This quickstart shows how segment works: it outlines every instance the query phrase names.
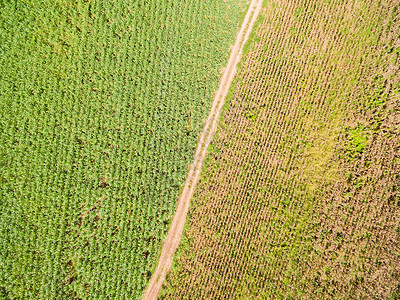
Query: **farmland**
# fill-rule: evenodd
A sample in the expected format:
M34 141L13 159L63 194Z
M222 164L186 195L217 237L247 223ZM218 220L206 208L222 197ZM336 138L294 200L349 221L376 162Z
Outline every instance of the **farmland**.
M143 1L29 0L0 2L0 141L0 297L14 299L114 299L139 299L157 262L161 243L167 231L196 146L198 137L208 112L240 20L245 8L239 0Z
M398 1L331 1L304 0L300 1L266 1L253 37L246 47L246 53L225 105L224 111L190 208L184 237L175 259L172 271L168 274L161 296L166 299L293 299L350 299L397 299L400 294L400 77L400 9Z

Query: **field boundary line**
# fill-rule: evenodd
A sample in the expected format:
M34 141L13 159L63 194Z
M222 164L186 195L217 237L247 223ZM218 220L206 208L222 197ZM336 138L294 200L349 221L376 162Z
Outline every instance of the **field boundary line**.
M214 99L209 116L204 126L194 157L193 163L190 169L181 195L178 200L176 211L168 232L163 244L159 261L156 269L152 276L143 296L143 300L152 300L157 298L167 273L171 268L174 255L180 243L191 199L196 185L199 179L205 156L217 128L218 120L231 84L236 74L237 66L241 59L244 46L248 40L252 31L257 18L262 8L263 0L252 0L236 38L226 68L223 73L218 90Z

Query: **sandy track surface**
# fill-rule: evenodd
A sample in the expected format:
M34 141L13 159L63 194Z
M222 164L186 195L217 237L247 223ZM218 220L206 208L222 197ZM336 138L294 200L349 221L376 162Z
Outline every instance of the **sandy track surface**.
M194 161L189 172L184 188L178 202L177 209L173 219L168 233L163 245L161 254L158 265L143 296L144 300L156 299L159 293L166 276L172 265L173 257L180 243L191 198L200 175L206 153L217 127L218 119L220 114L226 97L237 70L237 65L242 57L243 48L251 33L258 15L262 8L262 4L263 0L252 0L242 25L238 34L227 65L220 82L219 88L214 99L210 114L206 122L194 157Z

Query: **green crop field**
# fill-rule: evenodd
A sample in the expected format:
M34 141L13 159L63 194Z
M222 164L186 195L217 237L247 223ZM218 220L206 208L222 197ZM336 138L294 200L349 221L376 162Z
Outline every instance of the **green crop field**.
M1 0L0 6L0 297L8 299L139 299L155 267L162 242L175 209L175 205L192 159L199 134L218 85L221 70L226 62L244 7L239 0L109 0Z

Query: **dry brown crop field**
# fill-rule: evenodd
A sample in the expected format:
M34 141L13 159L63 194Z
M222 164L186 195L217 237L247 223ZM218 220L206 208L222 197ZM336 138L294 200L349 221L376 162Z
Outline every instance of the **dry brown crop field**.
M160 297L167 299L268 299L274 298L327 299L398 299L400 294L400 9L398 0L358 1L287 0L283 1L265 1L258 26L250 42L227 100L217 133L205 163L202 176L191 204L184 237Z

